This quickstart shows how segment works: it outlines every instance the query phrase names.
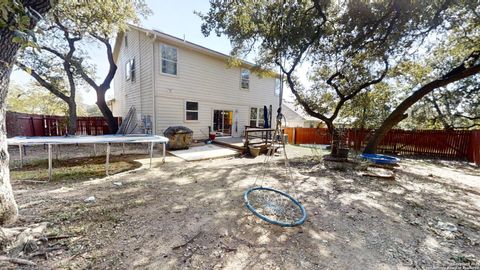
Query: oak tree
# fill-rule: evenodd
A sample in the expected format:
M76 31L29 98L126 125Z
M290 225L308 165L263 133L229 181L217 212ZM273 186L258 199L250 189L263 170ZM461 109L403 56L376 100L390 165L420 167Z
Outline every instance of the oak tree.
M22 45L26 46L34 35L32 31L38 22L42 17L52 6L53 1L47 0L19 0L17 1L0 1L0 226L14 222L17 218L18 212L17 206L12 191L10 182L9 163L9 158L6 139L5 113L5 102L9 87L10 77L15 60L17 52Z
M96 103L107 123L111 132L115 133L118 128L118 124L106 102L105 95L111 84L117 70L117 66L113 58L113 50L110 41L118 33L126 30L130 22L138 22L140 16L147 16L151 12L142 0L117 1L112 0L72 1L60 0L58 4L50 11L40 26L42 31L39 35L39 46L26 49L23 59L26 63L19 62L19 66L25 70L30 71L31 75L42 85L67 103L70 109L70 133L74 133L74 119L76 112L75 95L76 89L82 81L87 85L95 90L97 99ZM88 48L95 45L104 47L108 63L108 72L102 79L98 80L94 71L97 59L88 59ZM63 80L63 88L69 91L62 91L61 85L46 78L57 79L57 83ZM38 62L43 59L48 60L33 66L27 64ZM38 72L40 68L44 70L43 75ZM58 73L61 66L63 77ZM55 64L51 65L52 60Z

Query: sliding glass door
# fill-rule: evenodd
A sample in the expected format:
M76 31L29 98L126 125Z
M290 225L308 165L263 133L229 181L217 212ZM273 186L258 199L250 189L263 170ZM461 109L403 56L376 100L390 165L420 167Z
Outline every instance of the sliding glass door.
M214 110L213 117L213 131L217 132L221 136L231 136L232 134L233 111L225 110Z

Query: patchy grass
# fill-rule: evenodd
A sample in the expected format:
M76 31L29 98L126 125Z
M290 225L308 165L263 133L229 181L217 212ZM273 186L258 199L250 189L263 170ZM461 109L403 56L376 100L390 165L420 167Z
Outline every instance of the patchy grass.
M106 177L105 168L105 156L98 156L96 157L75 158L64 160L53 160L53 170L52 181L82 181L94 178ZM43 180L48 180L48 160L38 160L22 166L24 168L16 168L11 170L11 177L13 181L32 180L42 181ZM110 156L109 169L109 173L110 175L134 169L140 167L142 164L134 160L139 157L136 155L129 155L127 156Z

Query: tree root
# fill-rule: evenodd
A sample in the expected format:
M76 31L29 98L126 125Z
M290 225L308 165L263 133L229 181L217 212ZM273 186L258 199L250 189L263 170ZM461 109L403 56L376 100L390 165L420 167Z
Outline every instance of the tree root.
M200 231L192 237L186 242L183 244L176 246L172 247L172 250L175 250L186 246L190 243L194 241L196 237L197 238L200 235L202 231Z
M37 265L33 262L28 260L17 258L8 257L4 256L0 256L0 261L5 261L16 264L21 265L35 266Z

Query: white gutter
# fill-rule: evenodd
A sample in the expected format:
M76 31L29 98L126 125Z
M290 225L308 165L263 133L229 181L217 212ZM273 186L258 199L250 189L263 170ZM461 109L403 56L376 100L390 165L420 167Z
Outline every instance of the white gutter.
M135 65L135 76L136 76L135 80L138 80L139 85L140 101L140 114L143 115L143 107L142 96L142 81L140 73L142 61L141 60L141 52L140 47L141 41L140 32L138 35L138 63L134 63Z

